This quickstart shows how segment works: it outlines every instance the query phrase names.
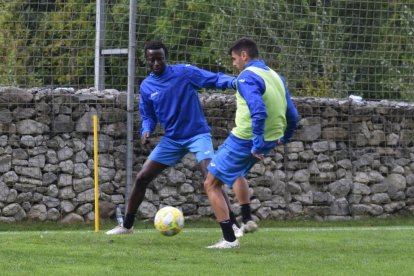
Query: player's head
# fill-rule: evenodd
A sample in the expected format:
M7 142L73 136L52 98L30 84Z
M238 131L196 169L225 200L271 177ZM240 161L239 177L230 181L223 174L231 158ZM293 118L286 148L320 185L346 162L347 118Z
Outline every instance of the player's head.
M233 65L240 71L244 69L246 64L251 60L253 59L257 59L259 56L258 48L256 43L252 40L248 38L241 38L233 43L228 52L231 57L232 57Z
M158 75L162 74L165 69L166 65L166 60L168 56L168 51L166 47L162 42L158 41L149 41L145 43L144 53L147 65L154 74Z

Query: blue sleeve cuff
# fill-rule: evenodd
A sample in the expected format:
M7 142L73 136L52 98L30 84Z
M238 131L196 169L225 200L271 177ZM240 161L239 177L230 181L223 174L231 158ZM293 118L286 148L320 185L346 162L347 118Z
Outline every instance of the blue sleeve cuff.
M265 142L264 141L264 136L262 135L254 135L253 138L253 146L251 151L255 153L260 153L260 151L264 146Z
M141 128L141 134L140 132L141 136L145 133L147 132L151 133L151 130L147 128L143 128L145 127Z
M235 90L237 90L237 78L234 78L231 83L232 88Z

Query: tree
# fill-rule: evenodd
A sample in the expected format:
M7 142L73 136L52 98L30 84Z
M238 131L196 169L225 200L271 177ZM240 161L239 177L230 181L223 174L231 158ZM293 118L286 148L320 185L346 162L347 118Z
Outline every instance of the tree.
M170 63L190 63L209 70L235 74L227 51L233 41L243 36L253 38L259 45L261 56L269 65L287 78L292 95L311 96L346 97L351 94L360 95L367 99L413 99L414 79L414 48L413 44L414 22L414 4L403 0L390 1L304 0L287 1L277 0L162 0L158 1L138 0L137 5L137 75L140 79L147 75L143 52L144 41L158 39L166 43L170 50ZM22 86L45 85L68 85L80 87L93 86L94 69L95 25L95 4L88 0L47 0L29 1L17 0L11 1L0 0L0 45L8 45L0 48L0 82ZM107 1L105 48L128 48L129 0ZM120 89L125 88L127 81L127 56L112 56L105 59L105 72L107 86Z

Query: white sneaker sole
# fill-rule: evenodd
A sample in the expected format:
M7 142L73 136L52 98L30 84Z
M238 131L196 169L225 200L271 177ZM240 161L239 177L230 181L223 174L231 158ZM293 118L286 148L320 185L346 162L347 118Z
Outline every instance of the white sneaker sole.
M229 241L222 240L210 246L208 246L205 248L212 249L228 249L239 248L240 246L239 240L237 238L236 240L232 242L227 242Z
M122 226L118 226L113 229L106 232L107 235L118 235L133 234L133 228L129 229L127 229Z

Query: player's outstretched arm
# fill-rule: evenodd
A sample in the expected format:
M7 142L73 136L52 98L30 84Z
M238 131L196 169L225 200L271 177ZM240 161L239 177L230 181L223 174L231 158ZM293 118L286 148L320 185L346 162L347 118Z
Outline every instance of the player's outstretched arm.
M236 77L227 75L221 72L217 73L212 72L198 68L198 67L190 65L186 67L186 74L189 80L194 86L198 88L215 89L225 90L226 89L236 89Z

